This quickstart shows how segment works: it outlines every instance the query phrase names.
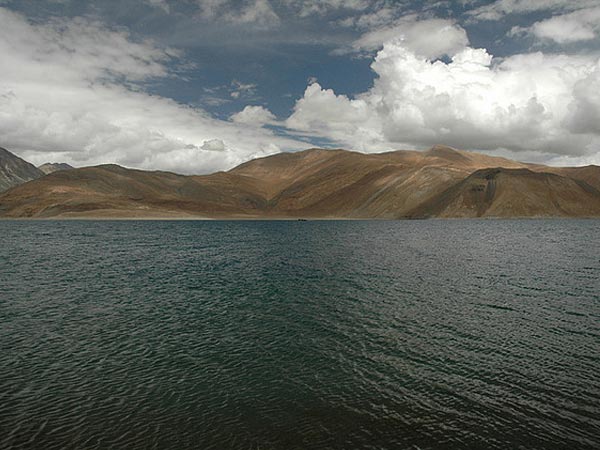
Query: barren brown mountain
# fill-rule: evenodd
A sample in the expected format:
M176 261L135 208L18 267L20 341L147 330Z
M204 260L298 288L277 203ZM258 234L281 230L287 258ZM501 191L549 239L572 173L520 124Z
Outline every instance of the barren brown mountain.
M149 172L108 165L56 172L14 188L0 195L0 217L106 217L307 218L389 218L468 217L600 217L600 167L559 168L527 164L436 145L427 152L401 151L378 154L364 154L342 150L325 150L315 149L294 153L283 153L247 162L229 171L202 176L185 176L164 172Z

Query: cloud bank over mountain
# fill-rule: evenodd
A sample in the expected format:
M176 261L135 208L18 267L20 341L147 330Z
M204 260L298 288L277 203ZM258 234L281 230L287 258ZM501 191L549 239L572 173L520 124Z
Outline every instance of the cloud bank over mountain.
M600 60L597 56L545 54L541 52L516 55L496 61L485 49L477 49L466 46L452 56L450 61L432 60L418 54L401 39L388 41L378 53L371 66L377 77L371 89L352 98L340 95L315 83L308 87L287 121L289 127L307 132L312 131L345 145L368 151L374 148L420 147L442 142L460 148L478 148L484 150L506 149L515 152L538 152L551 160L564 160L571 156L577 161L597 161L600 142L597 119L600 115Z
M233 122L215 119L201 109L183 105L171 99L146 93L144 85L176 75L169 72L166 63L181 56L176 50L160 48L149 42L134 42L126 31L111 29L91 19L55 20L43 25L32 24L19 15L0 7L0 48L3 64L0 74L0 134L3 146L18 151L36 164L52 160L66 161L80 166L114 161L125 166L151 169L156 168L181 172L208 172L235 165L245 160L279 151L304 148L307 144L288 138L275 136L271 131L258 127L241 126ZM225 143L221 152L215 152L213 146L204 144L216 139Z
M228 168L254 157L317 146L343 147L369 152L406 148L424 149L438 143L554 165L600 163L600 14L597 0L482 1L456 2L364 0L342 1L197 0L183 3L166 0L128 0L119 8L102 0L93 1L93 8L68 0L58 2L0 1L0 125L1 145L39 165L49 160L67 162L76 166L113 162L130 167L202 173ZM492 20L496 31L487 31Z

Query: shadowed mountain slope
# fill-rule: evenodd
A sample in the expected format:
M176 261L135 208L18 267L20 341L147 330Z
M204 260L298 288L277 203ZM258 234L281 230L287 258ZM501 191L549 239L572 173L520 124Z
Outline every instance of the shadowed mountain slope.
M589 166L579 167L567 167L563 168L555 167L543 167L536 170L539 171L551 173L582 181L600 190L600 166L590 165Z
M583 181L551 173L532 171L528 169L516 169L495 168L478 170L460 182L420 205L410 212L406 217L577 217L600 216L600 191Z
M0 196L0 216L9 217L198 217L221 218L386 218L463 217L600 216L600 194L597 168L552 168L436 146L425 152L401 151L378 154L363 154L351 151L314 149L295 153L284 153L249 161L229 171L202 176L184 176L166 172L149 172L108 165L55 172L45 177L14 188Z
M44 173L31 164L20 158L3 148L0 148L0 192L4 191L12 187L40 177L44 175Z

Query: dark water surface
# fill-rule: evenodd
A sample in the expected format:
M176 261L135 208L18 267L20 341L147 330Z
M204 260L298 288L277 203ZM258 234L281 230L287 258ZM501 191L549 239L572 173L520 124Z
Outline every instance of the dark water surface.
M487 221L319 222L143 222L0 222L0 449L40 448L107 449L255 449L600 448L600 221L550 220Z

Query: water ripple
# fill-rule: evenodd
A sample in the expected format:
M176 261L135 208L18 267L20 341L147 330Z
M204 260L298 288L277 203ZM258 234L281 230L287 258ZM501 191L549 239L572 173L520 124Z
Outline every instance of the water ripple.
M4 238L0 262L0 449L196 448L209 449L600 448L600 257L600 222L571 220L459 221L412 222L88 222L0 222L0 233Z

